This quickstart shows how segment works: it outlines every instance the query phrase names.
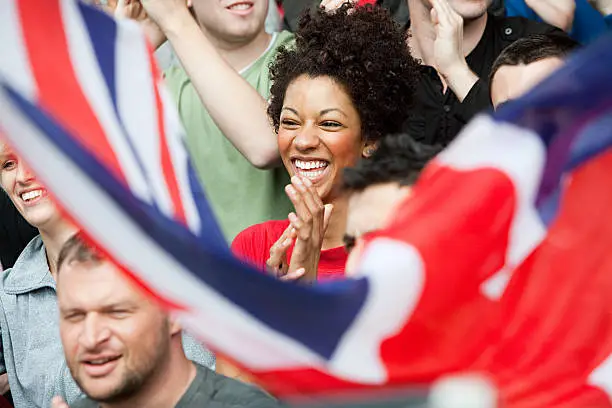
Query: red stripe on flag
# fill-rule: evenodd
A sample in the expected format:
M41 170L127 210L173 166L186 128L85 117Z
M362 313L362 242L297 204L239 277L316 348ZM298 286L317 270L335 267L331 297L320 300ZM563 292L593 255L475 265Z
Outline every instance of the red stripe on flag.
M148 44L146 45L149 50L149 60L153 81L153 85L158 121L158 130L160 138L160 143L161 163L164 179L168 188L169 192L174 208L174 214L176 218L184 224L186 224L186 217L182 201L180 195L179 187L170 152L167 137L165 132L165 128L163 106L157 84L161 77L156 64L153 53Z
M59 123L121 180L126 181L116 156L107 139L104 131L82 90L72 64L59 0L45 0L45 6L41 7L38 0L18 0L17 2L24 38L33 75L37 85L40 105L60 122Z

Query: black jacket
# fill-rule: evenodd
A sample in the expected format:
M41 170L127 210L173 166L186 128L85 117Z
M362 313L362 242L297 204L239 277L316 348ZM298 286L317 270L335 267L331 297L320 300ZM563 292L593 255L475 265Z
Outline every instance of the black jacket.
M4 192L0 191L0 261L4 269L12 267L17 258L30 240L38 234L37 230L29 225L18 212L8 197Z
M464 101L460 102L450 89L443 93L442 83L435 69L429 66L422 66L420 82L417 89L417 104L411 111L411 116L404 126L404 131L410 134L417 140L424 143L444 146L451 142L463 127L468 122L478 113L491 108L491 102L489 92L488 78L494 61L505 48L517 40L534 34L555 33L565 35L561 30L546 24L519 17L500 17L489 14L487 25L480 41L472 52L466 58L469 67L480 79L471 89Z

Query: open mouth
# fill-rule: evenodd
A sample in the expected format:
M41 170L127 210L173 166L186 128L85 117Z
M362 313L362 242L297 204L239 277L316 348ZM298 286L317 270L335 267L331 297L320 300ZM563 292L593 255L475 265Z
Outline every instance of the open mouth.
M45 195L46 197L46 191L43 189L34 189L36 190L32 190L22 193L20 196L21 200L27 205L31 205L36 203L41 200Z
M101 358L87 360L83 360L82 364L84 367L87 374L91 377L102 377L112 372L118 363L118 361L121 357L121 355L113 356Z
M293 159L292 162L295 172L300 175L309 179L313 184L319 181L324 178L327 172L329 166L329 162L322 160L311 160Z
M252 2L245 1L241 2L234 3L226 7L226 9L233 12L242 14L250 11L253 7L254 6Z

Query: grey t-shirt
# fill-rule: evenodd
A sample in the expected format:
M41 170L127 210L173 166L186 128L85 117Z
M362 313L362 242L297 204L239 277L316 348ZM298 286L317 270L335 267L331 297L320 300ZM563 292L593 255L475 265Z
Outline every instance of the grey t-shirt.
M216 373L206 367L195 364L197 371L196 376L187 390L177 404L175 408L236 408L240 407L257 408L276 408L285 407L281 403L272 397L255 387ZM71 405L71 408L98 408L99 404L91 399L85 398Z

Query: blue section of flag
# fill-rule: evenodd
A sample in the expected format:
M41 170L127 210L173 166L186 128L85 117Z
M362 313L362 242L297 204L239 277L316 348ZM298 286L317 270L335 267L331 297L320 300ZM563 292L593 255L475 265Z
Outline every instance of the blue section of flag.
M570 58L566 65L521 99L507 104L494 115L495 120L511 123L533 131L538 134L549 152L545 169L536 203L542 220L547 224L554 220L562 193L563 186L562 177L591 158L612 146L612 83L609 79L612 71L612 33L602 38L590 47L578 52Z
M115 75L116 63L117 63L115 54L117 31L117 26L115 22L94 8L79 1L77 4L89 34L90 40L102 74L116 110L117 110L117 93Z
M368 281L364 279L338 282L314 287L288 284L261 273L237 260L227 251L221 251L211 245L203 245L202 241L182 225L168 218L154 207L135 198L125 186L117 180L86 150L70 134L39 108L27 101L5 84L1 85L16 107L79 167L127 213L146 235L166 250L169 255L200 279L207 286L249 313L263 324L282 334L294 339L325 359L330 359L342 338L362 309L369 293ZM278 308L281 304L285 313L278 313ZM217 227L208 223L203 228ZM265 304L260 299L269 299ZM209 215L206 219L215 220Z
M125 142L129 147L140 172L150 185L152 181L148 177L145 167L132 142L128 135L126 127L122 120L118 105L117 98L118 91L116 78L117 60L116 56L117 36L118 31L116 23L98 10L93 7L78 1L77 3L90 38L99 68L104 80L111 99L115 115L118 120Z

